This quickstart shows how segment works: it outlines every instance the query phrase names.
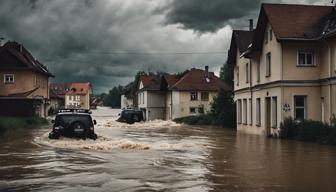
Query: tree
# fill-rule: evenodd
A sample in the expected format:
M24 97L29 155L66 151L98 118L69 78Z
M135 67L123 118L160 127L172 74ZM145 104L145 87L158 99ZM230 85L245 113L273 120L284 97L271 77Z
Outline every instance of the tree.
M232 128L236 127L236 106L234 100L233 101L234 94L232 90L221 90L217 96L214 100L212 104L211 111L211 115L213 116L214 122L216 125L220 125L225 127ZM225 63L221 68L220 74L220 78L228 85L232 88L234 84L233 81L234 74L232 65Z

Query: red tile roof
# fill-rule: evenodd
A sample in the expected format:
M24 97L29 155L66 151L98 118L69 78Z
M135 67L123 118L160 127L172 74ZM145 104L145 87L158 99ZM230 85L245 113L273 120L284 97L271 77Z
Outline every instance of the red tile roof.
M28 50L22 45L16 42L7 42L6 44L0 47L0 66L1 68L12 69L19 69L23 68L33 70L41 73L48 76L53 77L53 76L48 70L46 66L42 64L32 56Z
M161 77L158 75L143 75L141 76L140 77L140 82L142 82L143 86L142 90L146 90L159 91L161 86Z
M64 97L64 96L68 90L70 90L71 83L51 83L50 85L50 89L56 94L62 97Z
M167 74L165 75L164 76L164 77L168 85L168 88L172 86L179 80L177 76L175 75Z
M84 95L90 92L91 90L91 84L89 83L71 83L70 88L70 90L65 94L69 94Z
M328 15L333 11L334 7L332 6L327 6L305 5L281 4L263 4L262 7L264 10L268 19L277 38L304 38L305 31L313 26L323 18Z
M205 70L197 69L194 68L189 71L174 84L170 89L171 90L186 91L196 90L194 91L219 91L220 89L229 90L231 88L227 85L219 78L212 72L209 72L209 81L206 80L205 75Z

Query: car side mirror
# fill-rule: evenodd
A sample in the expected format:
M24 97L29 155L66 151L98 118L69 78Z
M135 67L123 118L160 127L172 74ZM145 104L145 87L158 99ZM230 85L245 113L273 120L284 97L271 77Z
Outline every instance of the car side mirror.
M55 121L56 120L51 120L51 124L52 122L54 125Z
M96 120L93 120L94 125L98 124L97 123Z

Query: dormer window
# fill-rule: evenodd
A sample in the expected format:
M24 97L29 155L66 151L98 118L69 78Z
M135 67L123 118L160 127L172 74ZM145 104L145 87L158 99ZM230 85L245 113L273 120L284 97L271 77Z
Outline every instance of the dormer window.
M7 84L13 84L14 82L14 74L4 74L4 83Z
M298 61L297 66L314 66L314 51L305 51L299 50L298 53Z

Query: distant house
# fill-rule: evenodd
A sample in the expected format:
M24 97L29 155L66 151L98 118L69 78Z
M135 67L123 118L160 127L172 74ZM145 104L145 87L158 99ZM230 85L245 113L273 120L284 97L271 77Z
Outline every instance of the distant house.
M138 101L137 99L138 108L144 112L146 119L146 120L163 119L164 119L165 115L165 96L166 92L165 91L161 89L161 77L157 75L144 75L140 77L138 91L137 96L138 94Z
M51 101L55 103L57 99L58 107L56 108L64 108L65 106L65 98L66 92L70 90L71 84L72 83L51 83L49 87L50 87L50 95ZM55 107L54 109L56 109Z
M86 109L90 109L90 97L92 93L92 88L91 83L71 83L67 92L66 90L65 99L65 107L68 108L75 108Z
M8 42L0 47L0 75L2 78L2 83L0 83L0 109L0 115L30 116L35 114L42 117L47 116L47 109L49 105L49 77L53 77L45 65L42 64L32 56L30 52L22 45L16 42Z
M134 83L132 83L134 82L130 83L125 86L121 96L121 109L134 108L134 98L132 94L132 91Z
M62 107L63 105L64 107L64 97L59 96L61 95L56 94L54 90L50 88L49 91L50 101L50 105L48 111L49 112L56 112L54 111Z
M212 101L221 89L227 90L231 89L225 83L212 72L208 72L208 67L205 67L205 70L194 68L186 71L179 76L175 75L166 74L162 76L154 75L149 75L141 76L138 94L138 108L145 112L147 119L151 120L154 119L165 119L169 120L182 117L204 114L210 111Z
M189 116L196 115L204 114L209 112L211 108L211 104L218 93L222 89L226 90L230 90L229 86L228 86L219 78L212 72L209 72L207 65L204 70L194 68L185 72L181 77L177 79L169 75L164 76L165 81L167 85L167 90L165 102L166 110L167 112L165 118L168 119L172 119Z

